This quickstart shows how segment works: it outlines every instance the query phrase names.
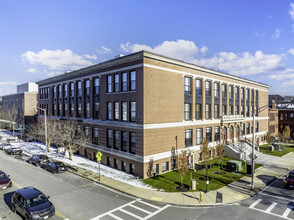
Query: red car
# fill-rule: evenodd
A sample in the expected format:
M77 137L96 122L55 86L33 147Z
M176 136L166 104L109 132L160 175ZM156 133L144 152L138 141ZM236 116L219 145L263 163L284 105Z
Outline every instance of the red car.
M290 171L288 176L284 179L284 187L287 188L285 187L289 188L294 189L294 170Z
M7 176L4 172L0 171L0 189L5 189L9 187L12 187L12 180L8 177L10 176Z

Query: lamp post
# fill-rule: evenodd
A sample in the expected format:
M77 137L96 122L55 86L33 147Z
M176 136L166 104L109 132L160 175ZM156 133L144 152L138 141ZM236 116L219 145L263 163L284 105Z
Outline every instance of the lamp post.
M47 140L47 126L46 113L46 109L41 109L43 108L35 107L38 109L44 112L44 116L45 130L45 137L46 149L46 153L48 151Z
M252 180L251 187L254 192L254 176L255 168L254 170L255 166L254 158L255 144L255 116L256 112L259 113L260 112L268 108L268 105L266 105L256 109L256 111L255 110L253 107L253 124L252 141L252 161L251 159L252 165Z

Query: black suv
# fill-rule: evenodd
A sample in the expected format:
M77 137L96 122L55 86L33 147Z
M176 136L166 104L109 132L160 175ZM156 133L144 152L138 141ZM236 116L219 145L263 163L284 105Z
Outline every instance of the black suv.
M49 159L47 155L33 155L32 157L28 159L28 162L31 164L33 164L37 166L43 165L47 163L48 161L49 163Z
M46 219L52 217L55 213L55 208L53 204L49 201L49 197L47 197L40 191L33 187L26 187L21 189L20 189L15 192L12 197L11 206L12 212L17 212L25 218L23 219L34 220L41 220Z

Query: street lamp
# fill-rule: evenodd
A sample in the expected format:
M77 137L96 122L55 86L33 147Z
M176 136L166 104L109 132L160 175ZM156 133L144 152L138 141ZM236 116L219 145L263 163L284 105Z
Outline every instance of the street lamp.
M252 182L251 187L254 192L254 176L255 168L254 170L255 166L254 159L255 141L255 115L256 113L254 107L253 110L253 124L252 141L252 155L251 159L252 157L251 163L252 161ZM257 113L261 112L268 108L268 105L264 105L266 106L263 106L259 108L256 109Z
M45 128L45 137L46 149L46 153L48 151L47 140L47 126L46 113L46 109L41 109L43 108L35 107L38 109L44 112L44 116Z

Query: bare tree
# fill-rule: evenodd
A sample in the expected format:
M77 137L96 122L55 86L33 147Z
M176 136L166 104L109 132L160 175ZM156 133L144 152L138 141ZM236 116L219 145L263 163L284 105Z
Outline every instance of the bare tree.
M148 177L152 177L153 175L153 166L154 164L153 159L150 159L148 166L147 175Z
M202 148L201 152L202 156L202 161L203 161L205 165L206 175L206 192L210 191L208 189L208 165L210 161L211 157L210 152L208 145L209 143L205 137L201 143L202 147L200 148Z
M287 142L287 141L290 137L290 130L289 126L285 126L282 132L283 142Z
M189 169L187 165L187 156L186 151L182 151L182 153L178 156L177 165L177 169L178 171L181 176L181 186L183 189L183 182L182 184L183 176L184 176L188 173Z
M37 123L33 123L29 125L29 128L27 134L28 137L33 140L35 139L43 142L46 143L45 126L45 122L44 118L39 118ZM47 123L46 121L47 129L47 144L46 148L47 152L49 152L51 143L54 143L56 138L57 132L58 123L56 120L47 118Z
M83 131L79 130L78 129L78 125L76 121L72 120L67 120L65 121L61 121L60 124L59 130L55 137L54 142L57 146L61 146L67 151L69 155L69 159L72 160L72 155L81 148L85 146L88 141L88 139Z
M18 121L19 123L20 117L20 113L17 108L18 107L11 107L8 112L7 110L5 113L5 119L6 119L12 122L12 123L13 137L14 135L15 129L15 125Z
M218 174L219 172L219 168L223 158L225 154L223 147L224 149L224 145L222 144L218 144L216 147L216 155L215 153L214 157L217 161L218 165Z

